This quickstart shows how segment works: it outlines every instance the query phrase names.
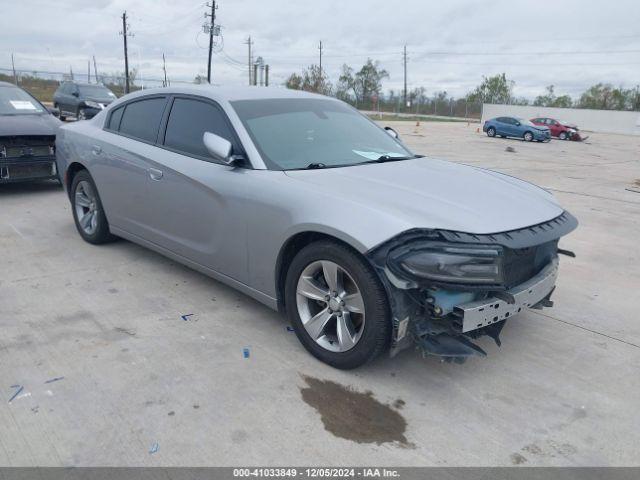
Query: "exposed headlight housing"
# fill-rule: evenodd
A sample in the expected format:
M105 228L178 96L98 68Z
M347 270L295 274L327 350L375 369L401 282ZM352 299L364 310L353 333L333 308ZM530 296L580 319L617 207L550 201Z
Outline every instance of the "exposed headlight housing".
M405 275L417 280L430 280L436 283L476 285L499 285L504 282L503 269L503 251L501 246L487 246L434 244L433 246L427 246L405 252L391 259L392 264Z
M98 109L102 109L101 105L95 101L85 100L84 103L86 106Z

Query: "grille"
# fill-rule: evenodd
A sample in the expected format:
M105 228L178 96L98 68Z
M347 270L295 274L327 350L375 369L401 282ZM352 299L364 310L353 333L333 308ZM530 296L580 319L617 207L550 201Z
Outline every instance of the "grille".
M41 157L53 155L49 148L54 145L55 140L55 136L15 136L11 137L0 137L0 151L4 150L6 158Z
M503 264L506 288L511 288L528 280L539 273L545 265L549 263L556 254L557 248L557 240L531 247L518 249L505 249L505 254Z

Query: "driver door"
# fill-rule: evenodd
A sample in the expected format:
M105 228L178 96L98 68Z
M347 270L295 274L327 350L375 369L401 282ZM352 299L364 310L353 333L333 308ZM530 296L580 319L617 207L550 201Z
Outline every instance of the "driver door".
M246 191L246 176L251 170L218 163L210 156L203 142L204 132L210 132L231 141L235 153L242 153L242 148L223 109L210 99L186 95L172 97L157 143L158 147L155 155L148 159L149 165L147 211L149 229L146 238L180 256L240 281L246 281L247 275L246 240L246 224L241 213L244 206L243 195Z

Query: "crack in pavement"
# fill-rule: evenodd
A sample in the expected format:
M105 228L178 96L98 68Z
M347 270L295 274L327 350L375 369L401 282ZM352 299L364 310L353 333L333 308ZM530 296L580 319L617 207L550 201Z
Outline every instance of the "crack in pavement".
M595 334L600 335L605 337L636 348L640 348L640 345L635 344L631 342L615 337L588 328L565 320L560 319L556 317L539 312L531 311L530 313L541 316L575 327Z

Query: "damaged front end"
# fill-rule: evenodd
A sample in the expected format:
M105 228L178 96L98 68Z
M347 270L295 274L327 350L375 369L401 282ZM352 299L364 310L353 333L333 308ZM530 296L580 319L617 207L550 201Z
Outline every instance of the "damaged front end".
M499 335L507 319L527 308L552 307L550 298L554 290L558 271L558 253L569 253L558 249L558 239L576 228L578 222L571 214L565 212L556 218L538 225L502 233L480 235L440 230L411 230L395 237L369 252L368 257L380 275L388 294L392 313L393 329L391 356L415 343L425 355L435 355L460 363L470 356L487 354L472 341L487 334L500 346Z

